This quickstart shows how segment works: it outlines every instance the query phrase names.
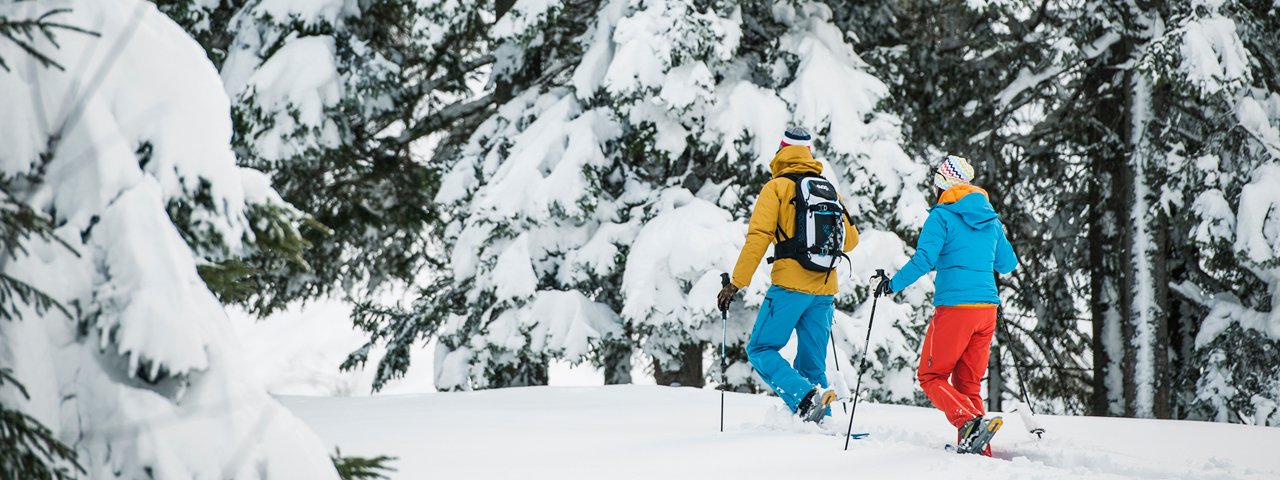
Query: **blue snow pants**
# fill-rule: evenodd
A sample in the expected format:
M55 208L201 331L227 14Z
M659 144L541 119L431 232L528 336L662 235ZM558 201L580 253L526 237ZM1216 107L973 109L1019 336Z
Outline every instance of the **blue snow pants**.
M755 322L747 348L748 359L755 370L763 379L784 401L793 413L805 395L817 385L825 388L828 384L825 372L826 349L832 325L834 309L832 295L814 295L789 290L775 285L770 287ZM779 352L787 343L794 331L797 337L797 352L792 366Z

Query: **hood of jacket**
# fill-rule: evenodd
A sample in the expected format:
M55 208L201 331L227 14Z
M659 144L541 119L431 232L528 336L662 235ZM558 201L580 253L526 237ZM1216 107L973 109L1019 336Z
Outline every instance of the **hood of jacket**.
M942 193L935 208L943 209L959 216L965 224L974 229L983 229L997 220L998 216L990 202L986 191L973 185L960 185L950 188Z
M820 174L823 169L822 164L813 158L809 148L802 146L787 146L780 149L770 163L770 168L773 179L787 174L800 173L813 173Z

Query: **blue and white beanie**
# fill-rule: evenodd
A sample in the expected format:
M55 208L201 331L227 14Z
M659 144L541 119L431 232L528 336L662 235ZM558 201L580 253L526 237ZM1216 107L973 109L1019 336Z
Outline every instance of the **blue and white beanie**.
M779 148L790 146L799 146L812 147L813 143L813 139L808 131L801 127L792 127L785 131L781 142Z

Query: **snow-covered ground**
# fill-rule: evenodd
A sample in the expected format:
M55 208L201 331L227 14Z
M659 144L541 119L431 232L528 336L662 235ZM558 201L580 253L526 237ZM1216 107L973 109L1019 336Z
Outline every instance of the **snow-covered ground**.
M840 478L881 479L1119 478L1280 479L1280 429L1200 422L1083 417L1037 416L1048 432L1042 441L1027 433L1018 414L1006 415L1006 425L993 443L996 459L946 453L941 447L955 438L940 412L925 408L872 404L860 404L854 431L872 432L870 438L853 441L849 451L842 451L843 438L819 434L817 427L793 424L773 396L728 394L725 433L718 432L720 394L715 390L628 385L600 387L531 387L469 392L336 398L283 396L282 402L345 454L396 456L396 479L443 478L645 478L763 479ZM847 419L837 407L829 423L842 433Z
M273 395L340 396L369 396L377 362L383 353L382 347L372 351L370 363L364 368L352 371L340 371L339 367L349 353L363 345L367 338L365 334L355 329L350 319L351 304L339 300L323 299L303 305L296 305L260 320L232 306L227 311L234 331L240 342L243 353L254 377ZM404 377L389 381L379 394L401 394L435 392L433 360L435 342L415 347L412 354L412 367ZM567 386L600 385L604 383L603 371L585 362L576 366L557 360L550 365L549 378L551 385ZM633 383L654 385L653 375L645 370L646 358L639 358L632 372Z

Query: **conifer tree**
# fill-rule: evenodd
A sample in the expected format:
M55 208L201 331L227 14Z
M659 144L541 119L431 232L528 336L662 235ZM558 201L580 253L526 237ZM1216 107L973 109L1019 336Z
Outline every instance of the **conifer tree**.
M1248 333L1246 316L1225 315L1245 291L1269 291L1267 276L1259 267L1268 255L1245 256L1233 224L1252 215L1259 227L1254 203L1243 194L1274 159L1264 146L1275 117L1264 108L1252 108L1271 97L1272 74L1254 75L1254 66L1266 66L1266 42L1243 40L1275 26L1265 7L1232 2L1194 2L1188 5L1091 3L1085 16L1054 2L1043 2L1038 10L1057 53L1028 64L987 104L1031 106L1027 121L1013 123L996 116L996 128L982 134L1017 163L1005 163L998 178L1001 190L1018 203L1002 206L1016 244L1036 250L1025 270L1040 281L1012 279L1015 304L1040 318L1029 339L1051 345L1055 338L1073 338L1071 325L1079 298L1088 298L1093 376L1089 409L1096 414L1198 418L1207 402L1216 405L1218 418L1255 416L1237 399L1230 415L1220 408L1234 394L1226 379L1240 377L1253 398L1273 387L1251 379L1251 371L1273 371L1268 353L1274 340ZM1060 391L1032 382L1069 409L1086 394L1078 382L1059 382ZM1058 378L1077 378L1072 357L1030 356L1043 370L1063 369ZM1227 343L1258 352L1248 367L1225 361L1217 352ZM1221 332L1228 332L1215 348L1201 349ZM1250 308L1266 309L1265 302L1243 301ZM1065 352L1080 352L1079 342L1069 342ZM1189 385L1213 385L1208 395ZM1265 234L1256 238L1264 246L1269 239Z
M924 157L943 151L970 155L989 176L978 179L991 193L1024 264L1001 283L1008 305L993 357L990 388L1014 394L1001 366L1016 362L1032 390L1050 399L1054 409L1121 415L1261 420L1269 416L1271 383L1255 379L1254 372L1272 372L1274 339L1252 328L1251 312L1269 311L1267 260L1267 235L1245 235L1236 225L1265 226L1254 204L1268 202L1248 186L1264 180L1273 158L1266 147L1276 119L1273 106L1276 11L1268 2L1207 1L1173 5L1027 1L971 3L889 2L855 5L838 10L840 24L854 33L861 50L894 91L890 107L904 118L909 150ZM1222 355L1227 344L1254 353L1245 366ZM1234 377L1248 387L1246 396L1230 385ZM1249 256L1241 238L1254 238ZM1090 320L1092 328L1081 331L1076 322Z
M208 3L185 0L160 0L156 3L197 38L219 70L233 103L234 143L239 163L267 172L285 200L309 216L295 225L302 237L289 240L289 257L253 256L233 271L244 295L221 295L223 300L243 304L252 312L263 316L293 301L335 295L361 300L389 284L413 282L421 272L440 266L432 254L437 223L432 198L440 175L419 145L450 145L450 131L468 132L491 103L491 96L473 97L469 83L494 60L481 33L485 3L387 0L355 3L336 1L285 3L256 0Z
M1250 216L1256 202L1240 194L1234 206L1222 192L1238 191L1275 158L1265 150L1266 126L1275 121L1272 114L1240 115L1260 98L1270 98L1266 79L1253 76L1253 61L1239 34L1266 24L1250 18L1249 9L1230 2L1194 2L1188 5L1096 5L1095 15L1080 17L1068 30L1083 52L1098 52L1069 90L1084 101L1064 106L1061 118L1089 118L1082 128L1067 131L1063 144L1087 148L1088 201L1091 211L1088 272L1091 276L1094 373L1092 411L1097 414L1186 418L1196 416L1188 408L1197 396L1186 382L1196 382L1206 361L1215 366L1212 350L1197 354L1216 328L1211 311L1244 290L1267 289L1267 279L1234 274L1267 257L1238 257L1221 239L1232 237L1225 225ZM1223 376L1219 371L1210 376L1219 393Z
M508 98L457 151L436 198L444 207L451 264L411 309L371 313L361 326L371 333L371 343L353 354L347 365L358 364L379 341L397 349L426 337L438 336L437 388L464 389L545 382L545 367L550 360L591 361L605 368L608 382L627 381L633 358L644 358L661 384L701 385L711 373L701 359L719 329L713 302L719 272L731 267L746 231L742 228L784 128L794 124L810 127L822 139L815 153L829 164L828 176L848 189L846 195L872 252L854 259L853 274L842 268L842 308L860 307L857 316L865 321L867 290L855 277L870 277L874 258L905 262L905 245L890 229L923 221L924 199L918 187L926 172L902 151L897 119L875 109L885 93L831 23L832 11L820 3L673 1L540 3L518 2L495 23L494 98ZM878 338L876 363L888 399L910 400L913 394L899 379L911 375L908 315L899 315ZM756 389L742 350L769 276L760 272L730 324L731 382L736 388ZM861 350L860 336L850 324L838 334L845 362ZM393 376L407 367L407 355L387 355L378 373ZM854 322L841 313L842 326Z
M254 208L265 208L291 225L296 211L276 194L262 173L236 166L230 144L229 105L216 74L199 48L180 28L146 2L75 2L59 22L72 26L93 25L93 34L22 37L49 61L14 60L0 77L0 102L9 107L0 118L0 224L5 225L0 263L0 403L5 427L4 475L26 478L143 478L147 477L332 478L337 477L317 437L245 375L222 307L197 272L197 265L210 260L242 258L260 252L275 240L259 234L275 227L255 216ZM51 9L50 2L22 2L0 5L0 18L35 19ZM0 41L0 59L21 59L23 47ZM182 448L195 437L207 442L205 449ZM240 412L258 412L252 421Z
M1076 265L1084 248L1077 211L1082 199L1072 186L1080 183L1078 160L1056 147L1043 114L1063 102L1061 77L1070 76L1088 56L1062 45L1064 18L1072 8L1059 2L967 2L895 1L864 4L838 10L838 23L855 35L856 45L891 89L886 105L904 120L905 147L915 156L935 160L947 152L970 158L977 170L976 184L987 190L1022 263L1012 275L998 280L1005 307L992 352L988 385L990 409L1000 410L1003 397L1021 397L1019 384L1058 402L1068 411L1081 411L1088 400L1088 336L1077 328L1077 318L1083 316L1075 299L1087 294L1087 278ZM916 318L927 319L932 309L919 308ZM903 238L913 238L915 230L905 229Z
M61 440L38 419L23 411L22 404L31 399L26 388L9 367L12 361L8 358L0 358L4 362L0 368L0 443L6 447L0 452L0 473L6 478L22 478L60 480L74 479L76 473L86 473L77 461L77 452ZM31 241L59 243L48 217L34 210L15 195L24 178L0 175L0 301L0 322L22 321L23 311L42 317L55 311L70 319L70 314L63 305L43 291L7 273L5 268L10 262L26 254L26 244ZM58 31L95 35L92 31L61 21L70 13L68 9L50 9L30 18L19 16L9 17L4 10L0 12L0 42L13 42L21 54L6 55L11 49L0 49L0 74L13 74L8 62L32 60L44 68L65 69L52 54L38 49L34 43L36 39L53 40Z

